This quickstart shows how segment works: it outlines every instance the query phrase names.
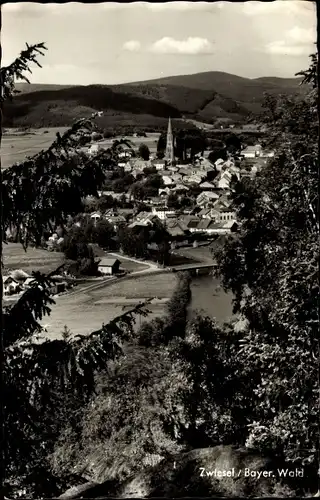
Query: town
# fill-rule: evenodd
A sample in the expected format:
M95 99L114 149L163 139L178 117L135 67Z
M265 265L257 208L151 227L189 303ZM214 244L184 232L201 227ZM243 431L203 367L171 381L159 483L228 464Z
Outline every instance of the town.
M225 146L221 151L223 158L219 157L219 151L214 154L210 149L191 154L191 149L185 148L185 160L175 159L176 140L169 116L163 152L159 147L162 137L158 138L157 150L152 153L143 141L147 134L141 134L141 143L137 142L133 145L129 137L111 140L111 149L116 145L115 161L112 170L106 172L105 189L98 192L98 197L88 197L85 201L85 212L70 220L69 228L89 226L100 230L95 249L100 248L94 259L96 266L92 269L79 273L77 267L65 265L62 275L56 277L57 283L51 290L54 295L71 290L76 282L69 279L78 274L122 277L126 271L121 268L121 255L155 261L160 268L173 266L176 248L207 246L218 238L236 231L238 224L232 202L232 192L234 183L245 177L252 178L275 153L262 148L261 144L242 145L236 135L231 133L226 140L232 147ZM32 285L33 279L23 271L15 270L3 278L4 298L16 296ZM41 247L51 251L64 251L69 233L67 228L58 228L47 239L41 238ZM88 145L80 150L89 157L102 151L107 147L100 135L94 132ZM7 241L14 241L14 231L7 231ZM119 253L107 254L108 250ZM137 244L137 237L142 245ZM89 238L85 243L91 243Z

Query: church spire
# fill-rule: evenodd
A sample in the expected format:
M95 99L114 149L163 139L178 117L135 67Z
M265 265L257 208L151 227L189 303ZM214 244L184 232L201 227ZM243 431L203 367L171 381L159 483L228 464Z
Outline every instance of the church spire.
M172 163L174 160L174 151L173 138L171 122L171 118L169 117L167 133L166 149L165 158L168 162Z

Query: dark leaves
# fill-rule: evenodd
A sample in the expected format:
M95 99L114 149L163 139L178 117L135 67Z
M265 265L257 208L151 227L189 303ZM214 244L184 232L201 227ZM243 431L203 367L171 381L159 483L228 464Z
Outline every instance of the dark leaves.
M2 102L8 99L12 99L14 93L16 93L15 86L15 80L22 80L30 84L29 79L24 75L27 70L30 74L32 72L29 66L31 62L41 68L42 67L38 61L39 55L44 55L44 51L47 50L43 42L42 43L29 46L27 43L27 48L21 52L19 57L12 63L9 66L1 68L0 72L1 84L1 100Z

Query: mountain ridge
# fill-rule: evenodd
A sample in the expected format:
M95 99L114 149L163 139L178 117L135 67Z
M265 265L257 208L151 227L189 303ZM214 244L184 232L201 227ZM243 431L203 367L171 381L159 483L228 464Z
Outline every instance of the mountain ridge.
M82 114L88 116L97 110L105 112L104 126L112 125L115 120L120 122L128 117L142 126L141 115L159 118L181 118L185 117L211 123L217 120L227 120L235 122L243 122L250 115L258 115L261 111L265 93L276 95L283 94L294 94L303 95L304 89L299 85L302 79L296 78L263 77L251 79L227 73L211 71L186 75L173 76L138 82L110 85L98 84L92 85L18 84L17 89L21 91L15 98L13 103L5 106L4 126L41 126L64 126L68 126Z

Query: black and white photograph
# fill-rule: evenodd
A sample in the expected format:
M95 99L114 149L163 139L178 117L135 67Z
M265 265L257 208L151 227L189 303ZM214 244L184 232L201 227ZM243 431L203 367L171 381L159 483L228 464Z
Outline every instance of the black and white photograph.
M319 195L319 128L317 2L301 0L247 1L241 2L121 2L79 3L1 2L1 267L2 417L3 496L6 500L142 498L267 498L320 497Z

